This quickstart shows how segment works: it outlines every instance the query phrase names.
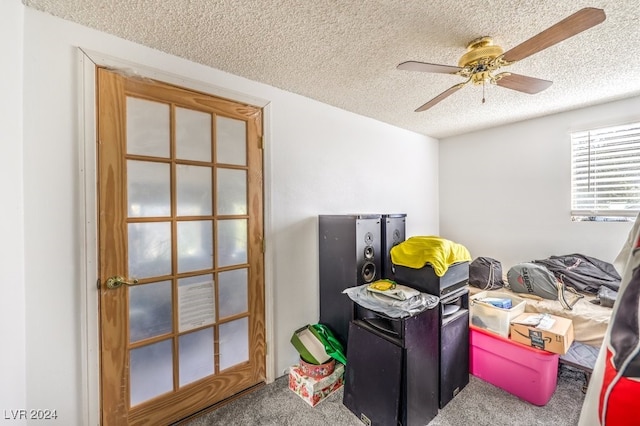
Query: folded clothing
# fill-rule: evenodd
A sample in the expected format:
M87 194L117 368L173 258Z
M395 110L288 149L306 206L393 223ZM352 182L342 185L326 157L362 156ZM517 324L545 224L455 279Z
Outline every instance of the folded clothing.
M414 315L427 309L433 309L439 305L439 298L436 296L420 292L416 295L405 300L401 300L394 298L382 295L377 292L373 292L368 289L369 285L365 284L359 286L346 288L342 293L346 294L352 301L363 307L386 315L392 318L401 318Z
M450 266L456 263L466 261L471 261L472 259L468 249L462 245L440 237L434 236L414 236L396 245L390 250L391 258L393 264L407 267L417 269L424 267L427 263L431 265L436 275L440 277L444 276Z
M386 279L373 282L367 286L367 290L372 292L381 294L394 299L404 301L420 294L419 291L410 287L398 284L393 281Z

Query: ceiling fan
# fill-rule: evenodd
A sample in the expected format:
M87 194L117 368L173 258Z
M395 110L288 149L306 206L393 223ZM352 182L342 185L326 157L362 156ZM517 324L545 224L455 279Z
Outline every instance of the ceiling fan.
M481 85L487 83L530 94L541 92L550 86L553 82L508 72L494 73L501 68L510 65L597 25L604 21L606 17L603 9L591 8L584 8L506 52L499 46L494 44L491 37L485 36L473 40L468 44L466 53L461 57L457 66L442 65L413 61L404 62L398 65L396 69L414 71L458 75L468 80L451 87L415 110L419 112L427 110L470 83Z

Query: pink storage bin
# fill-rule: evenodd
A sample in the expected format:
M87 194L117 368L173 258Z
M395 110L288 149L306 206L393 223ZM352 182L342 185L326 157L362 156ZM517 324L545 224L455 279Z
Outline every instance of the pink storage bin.
M535 405L542 406L546 405L556 389L559 355L523 345L476 327L470 325L470 373L477 377Z

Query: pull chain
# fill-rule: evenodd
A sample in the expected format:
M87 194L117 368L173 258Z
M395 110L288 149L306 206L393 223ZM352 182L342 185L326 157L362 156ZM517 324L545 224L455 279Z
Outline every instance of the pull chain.
M486 103L485 102L485 80L483 80L482 87L483 91L482 104Z

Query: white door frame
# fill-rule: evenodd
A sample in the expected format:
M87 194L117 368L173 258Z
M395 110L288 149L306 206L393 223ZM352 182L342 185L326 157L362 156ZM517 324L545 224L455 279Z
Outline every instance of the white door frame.
M98 292L97 205L96 118L96 65L122 70L136 76L149 78L220 97L257 106L263 108L263 158L265 266L265 300L266 354L266 382L270 383L275 380L275 358L273 348L274 325L273 312L273 252L270 248L272 243L271 193L270 108L269 101L202 82L109 56L101 53L78 48L78 73L79 79L78 102L78 142L80 182L79 195L79 215L81 220L80 239L82 269L80 276L85 278L80 288L81 336L82 423L88 425L100 425L99 316L98 308L99 296Z

